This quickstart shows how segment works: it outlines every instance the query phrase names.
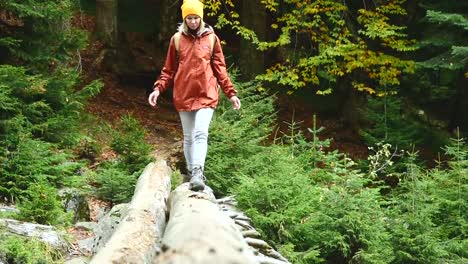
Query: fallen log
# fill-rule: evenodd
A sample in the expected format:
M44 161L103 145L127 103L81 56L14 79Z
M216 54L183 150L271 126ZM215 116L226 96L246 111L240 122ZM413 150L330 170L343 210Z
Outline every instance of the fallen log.
M150 263L154 256L159 250L159 244L166 224L167 202L170 192L170 170L165 161L158 161L160 162L148 164L139 178L136 186L134 195L128 209L128 213L119 224L111 238L106 244L92 259L90 263L95 264L111 263L115 264L122 263Z
M170 216L162 242L162 253L154 259L153 263L164 264L184 264L188 263L195 264L221 264L228 263L232 264L236 263L241 264L258 263L252 250L245 241L241 233L236 226L233 220L220 209L210 188L208 187L202 192L194 192L188 189L189 183L184 183L175 189L171 194L169 203L170 211Z

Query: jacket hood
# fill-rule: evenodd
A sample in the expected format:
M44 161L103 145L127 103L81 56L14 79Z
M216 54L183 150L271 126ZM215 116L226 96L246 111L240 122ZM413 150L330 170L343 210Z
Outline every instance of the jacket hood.
M213 33L214 33L214 29L209 25L202 21L201 26L200 24L201 29L197 32L197 37L199 37ZM188 36L194 36L189 31L187 26L184 22L180 24L177 31Z

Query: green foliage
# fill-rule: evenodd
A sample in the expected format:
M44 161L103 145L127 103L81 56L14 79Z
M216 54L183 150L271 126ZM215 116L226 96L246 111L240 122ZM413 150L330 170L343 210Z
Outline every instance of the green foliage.
M72 215L69 213L65 213L60 200L58 196L57 189L46 183L37 183L29 186L27 193L20 201L17 208L21 211L17 218L21 220L29 221L33 221L40 224L55 225L65 225L71 222Z
M405 110L399 98L392 96L386 96L383 101L381 98L375 98L369 97L367 104L362 107L363 117L369 124L369 126L365 126L360 132L367 145L372 146L379 142L384 141L401 148L408 149L414 144L419 145L422 141L422 128L417 126L417 124L414 119L406 113L404 113Z
M424 17L416 16L415 23L411 23L414 35L420 39L419 44L420 50L410 55L417 61L415 76L408 78L403 82L405 92L404 97L425 110L435 118L448 121L444 127L453 130L458 126L465 130L468 126L465 116L467 111L464 106L466 99L464 90L468 72L468 40L467 36L468 28L468 5L466 1L455 1L451 0L445 1L423 0L416 11Z
M254 44L261 50L281 49L281 54L266 73L256 77L262 81L275 83L287 87L290 92L298 89L312 87L316 89L318 94L329 94L343 82L347 87L370 93L385 95L382 86L391 86L395 89L400 83L402 72L413 72L413 61L400 59L397 54L415 50L414 41L408 40L404 26L400 26L395 23L397 17L405 16L404 0L376 1L367 5L366 1L349 3L329 0L309 1L261 1L272 18L271 31L275 32L277 38L273 40L260 40L255 32L243 26L239 19L240 15L233 10L221 8L220 1L234 7L233 1L210 0L205 3L211 11L209 15L216 15L218 19L217 28L228 26L235 30L238 35Z
M467 160L468 155L461 141L446 149L446 154L456 157L446 167L425 171L416 164L414 157L392 159L391 146L387 143L370 158L370 167L359 170L354 162L337 151L325 151L331 140L320 140L319 135L324 128L314 126L309 131L312 135L312 140L308 141L298 128L298 124L293 120L289 123L290 131L274 139L274 144L265 145L266 135L272 133L268 119L260 126L255 122L246 122L244 113L231 112L223 100L216 113L211 127L209 152L206 169L209 185L215 187L215 193L235 195L240 207L252 218L254 225L268 241L293 263L466 263L466 226ZM260 96L253 91L255 85L243 84L243 107L250 110L250 116L271 117L270 100L262 101L262 108L257 104L261 99L250 100L251 96ZM381 179L400 177L391 188L381 184ZM401 162L407 162L403 171Z
M71 144L76 143L75 141L79 128L79 113L84 107L86 100L98 93L102 85L98 82L93 82L79 91L74 90L79 80L78 73L67 70L56 71L54 76L29 75L24 68L5 65L0 65L0 87L2 87L0 94L0 109L3 113L0 117L0 139L5 147L13 147L18 141L21 134L31 134L36 137L39 137L47 141L58 142L65 144Z
M68 152L60 149L58 143L63 146L68 146L76 144L79 137L79 114L82 110L87 99L97 93L102 85L97 82L92 83L78 91L74 91L79 79L77 73L66 70L56 71L54 76L36 75L31 75L23 68L6 65L0 65L0 111L0 145L2 149L0 153L0 187L0 195L12 201L22 195L29 185L38 182L45 181L53 186L60 187L68 183L72 176L77 170L79 163L69 161L73 158Z
M129 115L122 117L120 124L117 130L113 135L110 146L120 155L121 161L127 168L130 173L141 172L143 169L151 160L150 156L152 148L145 140L145 130L141 126L137 120Z
M4 197L12 201L26 194L26 192L32 184L40 182L46 182L52 186L61 187L71 180L81 165L79 163L70 161L71 155L64 151L59 150L49 143L31 138L26 135L20 139L15 149L6 150L3 154L6 156L0 156L3 160L0 164L0 196Z
M369 181L364 175L352 169L354 163L338 152L326 153L323 150L330 142L318 140L318 134L322 129L314 128L310 130L317 136L312 142L307 142L299 132L292 132L283 139L277 139L280 144L268 146L262 145L264 137L272 132L268 131L269 119L264 119L264 126L259 126L258 122L246 122L244 113L237 114L221 103L211 126L209 153L207 163L207 176L210 186L216 186L215 192L223 194L235 194L240 206L253 220L256 227L284 254L294 263L314 263L350 261L368 263L390 263L393 257L383 210L381 208L382 200L378 188L366 188ZM249 109L250 116L271 117L270 101L250 100L251 96L258 97L253 91L254 87L239 89L247 92L242 95L244 109ZM246 131L250 131L255 137L250 136Z
M454 14L446 13L439 11L427 10L426 17L429 22L436 24L446 24L450 25L457 26L466 30L468 30L468 21L463 15L459 14Z
M246 208L246 212L254 219L255 226L276 242L278 246L294 244L294 253L291 260L295 263L322 263L327 261L369 263L390 263L392 258L388 232L385 228L385 216L381 208L382 201L378 188L366 188L368 181L362 174L352 170L353 163L342 155L330 154L319 167L311 168L305 164L312 164L314 157L310 156L309 162L304 163L304 157L290 155L290 148L298 146L272 146L269 153L261 153L270 157L267 168L242 181L235 193L241 207ZM309 150L305 155L311 155ZM324 152L320 155L326 156Z
M441 3L429 0L425 2L423 6L426 11L424 22L427 23L427 27L423 29L424 37L422 44L423 48L432 50L432 52L426 52L429 56L426 60L419 63L423 68L435 70L433 69L443 68L455 71L463 70L466 66L468 62L468 42L464 36L468 30L468 20L466 17L466 12L467 4L459 1L449 1L451 5L450 7L445 3Z
M443 133L433 127L441 128L439 124L431 124L429 120L426 120L427 114L422 110L410 106L408 102L404 104L404 99L399 96L387 96L384 98L369 97L366 104L361 107L362 118L364 123L360 130L360 134L366 145L373 146L382 141L390 144L398 149L411 149L414 145L418 147L426 146L434 151L438 151L441 147L448 143Z
M95 174L91 174L92 179L98 186L95 191L95 194L100 198L107 201L110 201L116 204L119 203L129 202L134 192L134 187L135 187L138 175L136 174L130 174L123 167L124 165L118 162L112 163L109 162L102 166L97 170Z
M255 85L250 83L245 84L235 83L239 90L239 95L242 99L242 108L238 111L226 110L231 108L231 103L223 97L218 108L223 110L217 110L210 126L210 146L208 150L206 173L209 183L215 190L221 194L227 194L230 188L238 184L239 180L235 175L241 174L245 174L249 175L258 170L265 162L265 157L257 154L261 153L263 148L260 143L268 137L270 133L269 127L272 123L273 117L272 113L273 109L273 97L263 94L255 93Z
M179 186L179 185L183 183L184 179L185 176L181 174L182 173L178 170L171 172L171 190L173 190Z
M446 148L446 154L453 155L453 159L449 163L449 167L445 169L439 168L426 172L412 162L407 163L407 172L402 177L401 187L394 191L390 202L394 205L388 209L391 222L392 243L394 244L396 258L394 263L465 263L467 259L467 239L466 235L468 218L466 212L468 208L466 204L468 187L467 182L467 154L466 147L461 140L456 140L455 144Z
M62 257L61 253L54 249L49 245L36 239L31 239L15 236L8 236L0 235L0 262L12 264L56 264L61 263L60 260Z
M0 28L0 44L8 48L14 57L28 63L37 70L46 71L61 65L67 65L72 57L81 49L86 45L86 37L83 32L73 28L70 22L73 13L73 9L75 1L71 0L55 0L51 1L31 0L27 1L17 0L5 0L0 3L0 9L5 10L10 15L12 22L15 26L14 30L6 28Z
M103 86L102 82L95 81L78 90L75 90L79 84L79 77L78 73L69 71L60 71L54 73L54 77L49 82L46 88L45 98L55 114L50 116L45 127L41 127L45 140L53 142L59 142L68 145L72 145L76 144L79 137L79 127L80 115L84 108L87 101L91 98L98 94Z
M91 173L88 176L92 184L97 186L94 191L96 195L102 199L116 203L128 202L132 197L137 180L141 173L148 163L152 161L151 154L152 147L145 141L145 131L136 119L129 115L123 117L115 130L111 130L112 137L110 141L110 145L114 151L118 154L116 159L107 161L98 168L95 173Z
M20 216L22 220L54 224L68 224L69 216L63 212L56 192L57 188L77 184L78 170L83 164L76 162L69 148L77 144L82 137L80 133L80 115L88 99L98 93L102 85L98 82L83 84L78 73L74 67L81 61L77 60L73 61L75 56L84 45L86 40L84 33L74 29L71 24L73 1L27 1L8 0L0 2L2 13L2 22L0 26L0 43L2 55L0 65L0 198L12 202L19 202L22 211ZM35 263L36 258L15 261L19 263Z

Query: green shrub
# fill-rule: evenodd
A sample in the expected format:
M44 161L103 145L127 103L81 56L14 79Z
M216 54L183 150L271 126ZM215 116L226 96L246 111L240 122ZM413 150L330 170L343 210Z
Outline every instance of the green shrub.
M225 102L219 106L211 126L209 154L207 161L207 180L217 194L235 194L240 206L253 220L255 227L263 233L265 238L277 248L294 263L344 263L348 262L363 263L391 263L393 256L383 208L384 203L379 188L366 187L371 183L367 176L354 168L354 163L343 155L335 151L331 152L324 151L331 141L318 139L318 133L324 129L315 127L309 130L314 134L314 139L308 143L292 121L290 125L291 131L286 137L276 139L277 144L265 145L264 140L273 132L270 127L272 119L273 102L272 98L258 94L247 84L238 89L245 92L241 95L244 111L237 112L228 110L230 106Z
M238 85L242 93L243 111L231 111L229 102L223 100L217 110L211 126L206 171L209 185L213 187L217 195L235 194L239 207L252 218L254 226L263 234L263 238L272 244L293 263L465 263L467 254L467 198L468 153L463 141L459 140L445 149L446 155L454 157L451 161L432 170L425 170L417 164L414 156L397 152L398 157L389 161L393 153L389 144L380 145L369 158L369 165L357 168L356 163L337 151L325 151L330 144L330 140L322 140L317 136L324 128L311 127L312 140L308 141L298 128L298 124L293 119L289 124L290 131L275 139L273 144L267 145L264 139L271 135L272 101L270 97L256 93L249 84ZM404 134L394 128L396 143L401 144L410 144L412 139L411 133ZM391 177L396 181L391 187L380 182Z
M184 179L185 176L178 170L171 172L171 190L173 190L179 186L179 185L183 183Z
M151 160L150 155L153 147L145 141L145 131L136 119L129 115L122 117L121 122L113 135L110 146L118 153L122 163L130 173L141 172L144 168Z
M54 264L63 263L59 260L61 260L63 256L60 252L54 249L50 246L36 239L18 237L16 236L10 236L0 235L0 262L11 264Z
M92 180L97 187L94 193L101 199L115 203L120 203L129 202L134 192L134 188L137 181L138 173L130 174L124 167L124 165L119 162L108 162L99 168L93 176Z
M75 162L71 162L72 156L59 148L68 145L76 144L79 131L79 112L83 109L85 101L99 91L101 85L97 82L89 85L79 91L74 91L73 87L77 85L78 75L65 71L61 72L57 71L55 77L47 77L40 75L31 75L23 68L5 65L0 65L0 111L0 146L2 150L0 154L0 195L12 201L19 196L34 182L45 181L56 187L64 186L80 165Z
M77 184L77 173L82 164L76 162L68 149L78 143L81 137L79 123L80 115L88 99L98 93L103 84L95 81L87 85L82 83L77 63L82 61L75 58L79 50L85 46L86 37L84 33L73 28L70 20L73 14L73 1L36 1L6 0L0 2L0 9L22 24L12 30L8 27L0 27L0 44L3 55L0 59L0 197L11 202L19 201L23 209L21 216L23 220L47 223L56 223L57 219L63 220L56 196L56 189L64 186Z
M412 108L405 104L402 98L395 96L388 96L378 98L368 97L367 103L363 105L361 109L363 125L360 134L367 145L373 146L382 141L386 142L399 149L411 149L415 144L418 148L424 146L430 146L431 151L437 151L443 146L448 143L445 135L426 120L426 114L421 110Z
M393 191L391 198L392 207L389 207L390 230L396 258L394 263L466 263L468 254L467 230L468 224L467 212L468 208L466 201L468 200L468 165L467 156L468 152L462 140L457 140L451 145L446 148L446 154L453 157L446 168L441 167L426 171L410 160L407 164L407 172L401 176L401 182L399 187ZM411 160L415 160L414 153Z
M53 144L39 140L30 138L25 134L20 140L15 149L7 150L4 161L0 165L0 195L7 198L12 201L24 195L26 190L33 184L37 182L43 182L56 187L61 187L71 182L78 170L81 164L77 162L70 161L71 155L65 151L58 150Z
M0 9L8 11L23 22L24 26L17 27L15 30L2 30L0 36L0 46L7 47L15 62L20 61L29 65L33 71L47 72L54 68L63 66L67 67L74 66L79 60L74 61L70 60L77 54L75 53L85 47L87 38L84 31L78 30L72 26L70 21L73 15L74 9L74 0L49 1L33 0L26 1L20 0L2 0L0 3ZM69 66L68 63L74 63ZM0 61L0 64L5 62Z
M305 170L302 162L293 156L289 155L290 149L280 146L270 146L267 151L258 154L269 158L268 163L263 162L263 168L248 177L242 177L242 183L236 188L235 193L240 207L244 209L253 220L256 227L263 231L274 243L279 248L289 245L290 252L284 252L293 258L295 263L319 263L329 261L338 262L391 263L392 251L386 226L379 189L364 187L369 182L363 175L355 172L348 168L345 174L340 175L340 171L346 170L346 161L335 160L334 165L318 170Z
M61 70L55 71L53 77L49 78L44 96L44 100L51 109L52 113L46 115L47 119L42 124L37 124L34 128L33 134L37 135L47 141L60 143L63 147L73 147L78 143L81 133L80 127L81 115L88 100L98 94L104 85L99 81L95 81L76 91L78 85L80 85L80 75L76 72L68 70Z
M24 197L19 201L18 206L20 213L17 218L26 221L33 221L40 224L55 225L65 225L70 223L72 215L69 213L65 213L56 189L45 183L38 183L30 185Z
M128 115L122 118L116 129L109 131L112 136L110 140L110 147L119 155L113 160L107 161L98 168L95 173L91 173L88 177L92 184L96 186L94 193L102 199L116 203L129 202L134 192L134 188L139 177L148 163L152 161L151 155L152 146L145 142L145 132L137 120Z
M76 139L79 132L79 115L88 99L98 93L103 84L95 81L80 90L74 91L79 81L79 75L75 72L68 70L56 70L53 76L31 75L24 68L5 65L0 65L0 108L1 112L0 119L0 144L7 148L14 148L20 139L20 135L29 134L35 138L39 138L49 142L53 142L68 146L76 144Z
M225 195L230 193L231 189L239 183L239 175L245 174L250 175L258 169L257 166L264 166L264 163L255 161L254 158L261 149L261 142L265 140L270 134L270 127L274 119L273 110L273 103L274 97L261 94L255 92L255 86L252 84L243 84L235 83L239 90L239 96L242 101L242 108L238 111L231 110L231 103L223 96L213 118L210 128L209 145L205 172L209 183L218 195Z

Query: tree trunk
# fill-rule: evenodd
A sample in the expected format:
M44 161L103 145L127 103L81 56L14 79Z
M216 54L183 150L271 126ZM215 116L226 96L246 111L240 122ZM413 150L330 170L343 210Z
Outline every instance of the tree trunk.
M253 30L262 41L266 38L266 12L264 6L258 1L251 0L247 1L242 1L241 23L248 28ZM264 56L263 52L257 50L255 45L246 40L241 39L240 52L240 65L242 73L245 79L250 79L263 72L264 70Z
M117 0L96 0L96 27L98 36L108 47L113 48L117 48L118 42L118 27L117 23L118 5Z
M169 203L170 211L170 218L162 242L162 247L163 253L156 258L153 263L164 264L183 264L187 263L196 264L212 264L237 263L242 264L257 263L253 253L244 239L241 232L232 219L220 210L213 194L209 187L205 188L204 192L193 192L188 189L189 183L184 183L178 187L172 192Z
M160 30L158 36L158 45L161 50L164 55L169 45L169 41L173 34L177 31L177 27L178 23L182 22L181 14L180 9L182 1L165 0L161 0L160 19L161 17L160 24Z
M359 122L360 121L359 106L364 102L359 102L363 99L360 96L359 91L350 86L349 82L343 79L343 80L338 81L337 85L339 93L344 95L341 112L344 123L354 132L358 132L360 127Z
M135 193L129 206L128 213L122 220L115 232L105 246L92 259L91 264L114 263L149 263L154 256L159 250L158 244L163 234L166 223L166 217L167 209L166 205L170 192L170 169L163 160L157 163L150 163L145 169L139 179L135 189Z
M468 89L466 85L466 78L463 74L468 71L468 67L465 67L460 73L458 79L456 83L456 89L455 98L452 109L453 109L452 114L450 118L449 128L451 132L456 132L457 128L459 128L463 134L468 134Z

